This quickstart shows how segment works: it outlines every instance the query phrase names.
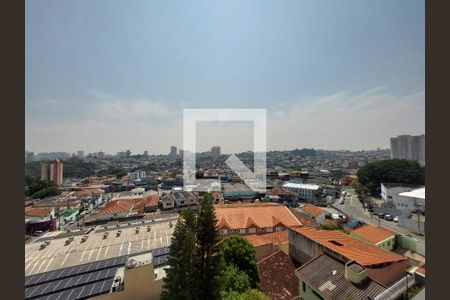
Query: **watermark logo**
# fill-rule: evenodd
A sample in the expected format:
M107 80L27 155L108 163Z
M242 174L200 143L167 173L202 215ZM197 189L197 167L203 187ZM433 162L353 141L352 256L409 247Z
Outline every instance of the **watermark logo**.
M184 186L187 190L198 191L221 191L221 185L220 180L212 179L196 179L196 146L197 138L196 134L197 122L202 121L216 121L225 122L248 121L253 122L253 143L254 165L253 172L234 154L230 155L225 162L231 170L237 174L249 188L256 192L266 192L266 109L184 109L183 114L183 174Z

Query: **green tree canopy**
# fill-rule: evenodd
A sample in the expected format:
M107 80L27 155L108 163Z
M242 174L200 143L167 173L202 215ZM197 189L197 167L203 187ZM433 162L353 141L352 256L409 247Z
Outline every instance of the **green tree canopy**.
M234 235L224 238L220 244L220 252L223 257L226 266L235 266L240 270L246 273L250 280L251 286L254 288L259 281L259 276L256 261L256 256L255 251L253 247L244 237L237 235Z
M425 184L425 168L423 167L416 161L401 159L392 159L390 160L382 160L369 163L359 169L357 173L358 181L368 189L371 194L375 196L380 194L380 183L395 183L418 184Z

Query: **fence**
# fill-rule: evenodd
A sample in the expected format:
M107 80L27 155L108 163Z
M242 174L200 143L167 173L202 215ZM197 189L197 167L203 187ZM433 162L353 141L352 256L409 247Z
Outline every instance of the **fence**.
M410 274L407 274L406 276L401 279L382 293L375 297L374 300L391 300L396 299L404 292L415 284L415 279L414 275Z

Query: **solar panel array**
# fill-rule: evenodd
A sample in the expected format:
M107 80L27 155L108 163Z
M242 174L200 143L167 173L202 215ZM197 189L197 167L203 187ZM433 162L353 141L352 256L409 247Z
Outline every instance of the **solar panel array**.
M61 279L72 276L85 273L91 272L102 269L109 268L126 264L127 256L121 256L119 257L113 258L99 261L92 263L85 264L52 271L42 273L29 276L25 278L25 286L27 287L33 285L55 280Z
M85 299L107 293L110 291L114 278L118 268L125 265L130 255L124 255L118 257L52 271L33 275L25 277L25 299L66 300ZM152 250L153 262L154 267L166 264L170 247L164 247Z
M169 247L164 247L160 248L154 249L152 251L152 256L155 257L166 255L169 253Z
M167 262L168 256L166 255L162 256L160 256L153 258L153 265L156 267L162 265L163 265Z
M124 266L127 260L127 256L122 256L96 262L62 269L29 276L25 278L25 299L82 299L98 295L109 292L118 267Z

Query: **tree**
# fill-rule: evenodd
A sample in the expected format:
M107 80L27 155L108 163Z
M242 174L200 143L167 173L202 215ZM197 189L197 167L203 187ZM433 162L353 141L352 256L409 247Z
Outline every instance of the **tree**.
M198 261L197 283L199 284L197 299L219 299L222 273L220 260L221 258L217 251L218 236L216 228L217 222L213 205L208 195L204 195L201 205L201 209L198 217L197 224Z
M192 299L196 298L195 282L196 278L195 273L196 257L196 242L195 233L187 225L184 219L180 218L176 224L169 249L168 260L169 269L166 269L166 276L164 279L164 289L161 295L161 299L165 300L178 299Z
M421 185L425 184L425 168L421 166L417 161L402 159L393 159L389 160L382 160L369 163L359 169L357 173L358 181L367 188L372 195L376 196L380 194L380 184L384 182L395 183L417 184Z
M61 194L61 190L57 187L53 181L45 180L32 180L32 181L25 189L25 195L30 196L35 199L39 198L43 198L47 197Z
M235 291L241 293L251 288L251 283L249 278L246 273L240 270L236 266L232 265L227 267L224 273L223 280L223 290L226 292Z
M245 273L246 273L250 280L251 286L255 287L260 280L257 267L256 260L256 256L255 251L253 247L244 237L238 235L235 235L224 238L220 244L220 252L223 256L224 260L226 266L234 266Z

